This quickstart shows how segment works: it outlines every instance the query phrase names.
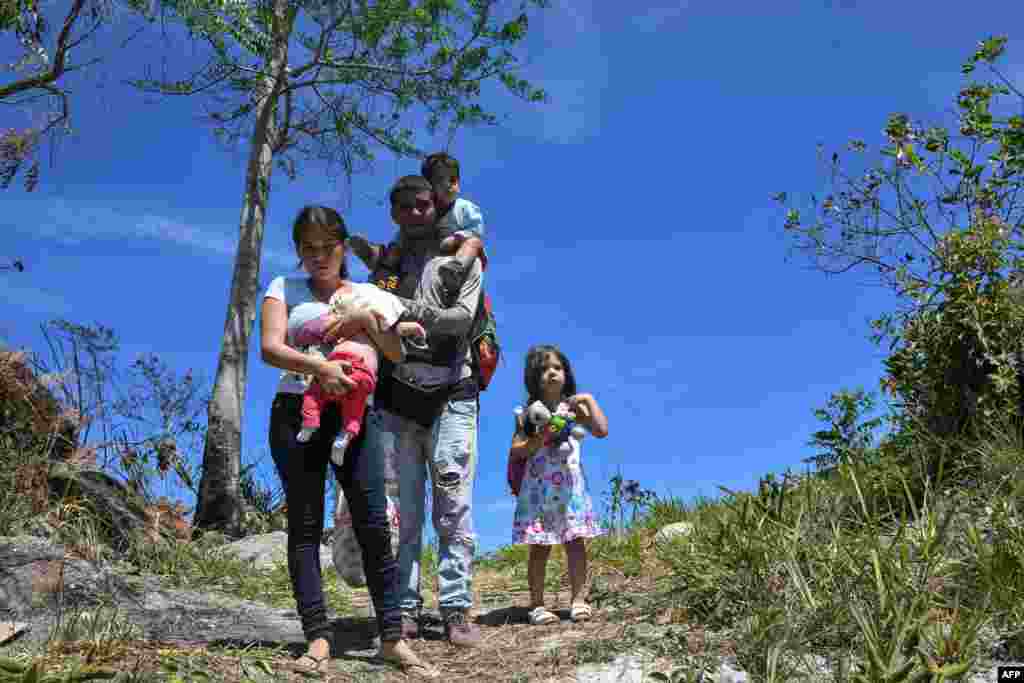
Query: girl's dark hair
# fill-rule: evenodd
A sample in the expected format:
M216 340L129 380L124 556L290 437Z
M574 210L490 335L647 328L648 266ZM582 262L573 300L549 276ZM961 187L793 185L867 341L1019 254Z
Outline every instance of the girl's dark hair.
M349 234L343 218L336 210L328 207L312 205L307 205L300 210L294 221L292 231L294 246L298 255L302 239L309 237L319 237L325 239L336 239L343 242L348 238ZM340 272L341 279L348 279L347 258L343 257ZM301 256L297 267L302 267Z
M540 383L543 364L547 355L552 354L556 356L563 367L565 378L563 389L563 398L571 396L577 393L576 380L570 362L563 352L556 345L535 345L528 350L525 363L524 378L528 396L527 405L541 398Z

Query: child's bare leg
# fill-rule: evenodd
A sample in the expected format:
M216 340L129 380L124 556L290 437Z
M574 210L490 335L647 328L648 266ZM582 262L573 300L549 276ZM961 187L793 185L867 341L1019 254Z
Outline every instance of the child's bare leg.
M441 242L440 249L442 254L454 254L459 248L465 240L464 236L455 234L444 238Z
M566 553L571 592L571 598L570 605L585 604L584 590L587 574L587 559L585 542L583 538L578 538L563 545Z
M544 605L544 586L546 575L546 566L552 546L542 545L530 545L528 560L528 583L531 595L531 608Z
M474 236L466 239L459 245L455 255L458 260L468 267L475 259L479 258L483 250L483 244L481 240Z

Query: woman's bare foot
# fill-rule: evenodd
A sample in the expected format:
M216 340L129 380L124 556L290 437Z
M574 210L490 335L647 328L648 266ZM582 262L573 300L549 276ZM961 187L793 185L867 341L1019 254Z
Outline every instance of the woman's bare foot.
M310 643L306 653L300 657L295 661L298 665L314 672L322 674L327 672L330 655L330 649L328 641L323 638L318 638Z
M382 641L379 653L380 658L397 666L405 672L432 679L440 677L440 672L419 658L413 651L405 640L396 641Z

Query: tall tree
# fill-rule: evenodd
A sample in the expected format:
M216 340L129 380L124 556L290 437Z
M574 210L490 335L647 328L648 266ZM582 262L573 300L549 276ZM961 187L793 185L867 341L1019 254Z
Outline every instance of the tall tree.
M917 123L904 113L891 114L884 128L885 143L877 160L868 158L869 146L858 139L824 157L829 185L823 198L811 195L810 207L795 205L784 192L774 198L787 207L785 229L815 267L826 273L860 272L894 292L900 309L873 322L876 341L891 341L883 388L901 402L904 414L941 436L963 435L977 416L987 417L1016 408L1021 394L1021 339L1024 332L1024 309L1019 304L1019 287L1014 284L1024 269L1024 93L996 66L1005 51L1006 38L992 37L982 41L961 69L967 80L955 97L957 121L946 125ZM974 80L983 68L990 79Z
M25 190L31 191L36 187L39 177L38 152L43 138L69 131L71 122L70 94L65 82L72 73L92 67L101 61L98 51L86 52L82 50L112 18L117 5L109 0L73 0L55 7L39 0L0 0L0 37L14 46L9 54L18 54L16 61L2 67L7 73L0 85L0 105L16 107L26 114L29 124L0 131L0 189L6 189L22 171ZM145 18L151 18L148 0L128 0L124 5ZM55 32L50 28L55 18L59 21L59 30Z
M518 61L513 51L527 33L529 11L546 6L548 0L375 0L165 0L162 7L210 47L209 62L182 81L148 80L135 82L139 87L159 93L179 95L210 94L218 106L209 116L218 137L230 143L249 138L249 156L243 192L239 237L223 339L208 416L208 427L195 525L237 534L240 516L239 486L242 418L250 338L255 320L263 229L274 167L295 178L299 162L319 161L349 177L372 164L376 149L411 157L420 156L415 131L424 127L428 132L494 122L497 118L480 105L481 85L495 79L514 95L532 102L544 101L545 94L517 75Z

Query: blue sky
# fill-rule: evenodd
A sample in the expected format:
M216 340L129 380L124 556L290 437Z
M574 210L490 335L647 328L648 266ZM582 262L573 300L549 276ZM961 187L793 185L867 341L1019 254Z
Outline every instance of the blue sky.
M607 3L557 0L531 27L525 75L550 91L551 104L531 107L488 89L485 104L504 116L502 126L460 132L450 150L463 162L463 192L485 211L491 258L486 284L495 306L507 358L483 399L475 521L484 552L509 542L513 500L505 490L505 463L514 407L523 399L523 357L531 343L558 343L574 364L581 390L594 393L610 418L610 438L584 442L584 462L596 501L617 471L664 496L715 495L718 485L748 490L764 472L798 468L817 424L811 412L839 388L877 388L884 354L869 341L867 319L893 306L886 294L854 277L827 278L788 256L782 213L769 198L774 192L806 193L822 189L815 144L839 145L857 136L877 146L887 114L898 111L934 120L947 116L960 81L959 67L980 39L1022 23L1024 10L1011 3L821 1L764 3L717 1ZM27 271L0 273L0 327L10 345L40 348L39 322L56 317L103 324L119 332L126 363L135 353L155 351L177 370L194 369L212 380L222 331L240 209L245 147L226 152L199 121L202 100L153 100L119 84L120 76L140 76L148 54L130 46L110 74L82 80L74 101L75 131L31 195L16 186L2 194L0 254L23 258ZM350 189L308 164L294 183L278 172L273 181L260 280L292 270L290 220L306 202L339 207L352 228L382 241L394 231L382 201L396 176L417 172L418 162L384 157L372 174L356 176ZM246 458L264 458L260 471L273 477L266 446L267 418L278 371L260 363L255 333L244 432ZM1024 86L1024 44L1011 35L1005 72ZM5 109L2 128L21 122ZM444 144L422 137L424 148Z

